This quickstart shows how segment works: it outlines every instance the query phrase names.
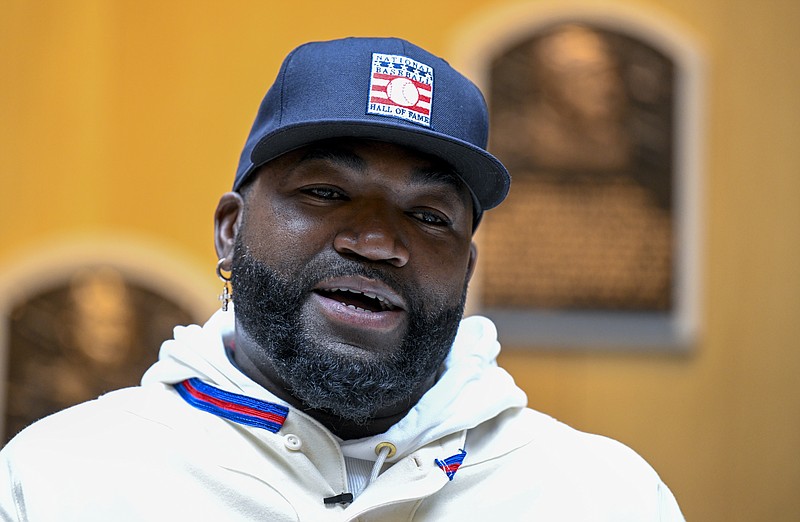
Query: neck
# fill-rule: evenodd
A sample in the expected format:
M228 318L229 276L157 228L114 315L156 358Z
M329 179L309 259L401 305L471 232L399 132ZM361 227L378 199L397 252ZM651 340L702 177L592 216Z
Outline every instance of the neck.
M344 440L349 440L362 438L384 433L392 426L402 419L408 412L412 406L406 407L396 412L374 417L370 419L365 423L357 423L350 420L338 417L321 410L306 408L300 406L299 408L322 424L335 435Z

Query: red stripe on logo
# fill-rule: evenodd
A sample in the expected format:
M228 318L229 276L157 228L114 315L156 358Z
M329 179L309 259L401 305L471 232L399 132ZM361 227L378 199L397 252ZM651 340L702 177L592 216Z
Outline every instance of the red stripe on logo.
M390 75L378 73L373 73L373 78L381 79L390 81L397 78L403 78L407 79L413 83L416 87L430 91L432 88L432 86L428 84L420 82L411 78L401 75Z
M426 108L417 106L413 106L409 107L400 105L395 103L391 100L387 98L371 97L369 102L400 107L405 108L419 114L428 115L430 114L430 110Z

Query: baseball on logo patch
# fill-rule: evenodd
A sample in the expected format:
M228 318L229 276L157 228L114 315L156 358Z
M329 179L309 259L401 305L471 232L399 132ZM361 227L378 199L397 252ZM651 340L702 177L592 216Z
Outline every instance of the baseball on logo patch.
M386 87L386 92L390 100L398 105L409 107L416 105L419 99L419 92L413 82L406 78L396 78L391 80Z
M428 127L430 126L433 92L433 68L425 64L404 56L372 53L370 87L367 102L367 114L371 114L401 119Z

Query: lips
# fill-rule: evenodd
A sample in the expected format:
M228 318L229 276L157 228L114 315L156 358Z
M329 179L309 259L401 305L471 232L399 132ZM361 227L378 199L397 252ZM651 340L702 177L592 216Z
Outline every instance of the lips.
M330 321L341 326L359 329L388 331L397 329L404 322L406 306L405 301L399 293L383 282L359 276L346 276L323 281L313 289L314 300L322 314Z

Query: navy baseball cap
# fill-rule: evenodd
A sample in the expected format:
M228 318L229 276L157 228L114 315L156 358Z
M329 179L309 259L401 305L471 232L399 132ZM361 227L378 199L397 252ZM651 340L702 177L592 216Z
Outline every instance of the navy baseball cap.
M242 153L234 182L234 190L238 190L257 168L289 151L320 140L334 138L354 138L373 139L405 146L441 159L450 165L472 193L475 204L476 224L483 212L500 204L509 192L510 176L503 164L486 150L488 138L488 113L485 101L479 89L442 59L407 41L396 38L346 38L332 41L308 43L293 50L285 59L274 82L262 102Z

